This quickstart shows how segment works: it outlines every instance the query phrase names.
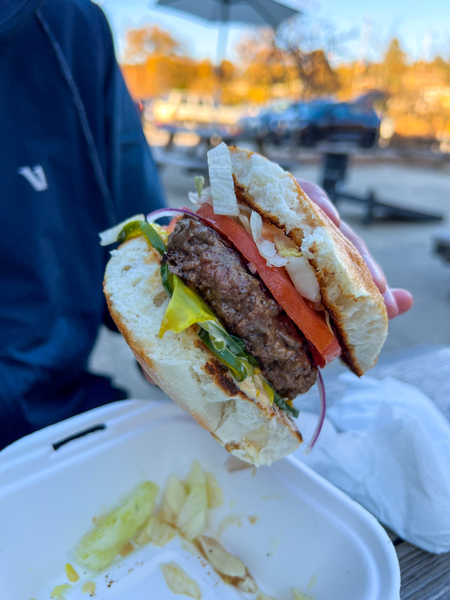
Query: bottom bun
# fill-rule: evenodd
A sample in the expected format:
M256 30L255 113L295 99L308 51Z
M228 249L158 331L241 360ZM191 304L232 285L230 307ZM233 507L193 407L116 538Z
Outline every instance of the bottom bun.
M258 466L267 465L293 452L301 444L302 438L291 418L275 406L252 398L252 391L248 389L248 380L238 385L228 371L203 344L197 334L198 326L194 325L178 334L168 331L161 340L158 335L160 327L169 299L162 285L160 274L160 255L150 247L142 236L130 240L113 252L105 272L104 291L112 317L142 367L155 383L204 428L211 432L217 441L238 458ZM239 386L246 389L246 394Z

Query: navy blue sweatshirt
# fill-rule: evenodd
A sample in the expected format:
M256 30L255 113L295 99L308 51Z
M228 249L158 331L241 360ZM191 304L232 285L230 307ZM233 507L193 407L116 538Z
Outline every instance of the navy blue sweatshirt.
M0 11L0 434L0 448L28 433L89 409L125 396L107 380L87 373L87 360L106 310L101 284L109 252L98 245L98 233L133 214L159 208L164 203L157 173L144 137L138 115L116 62L110 30L101 8L87 0L2 0Z

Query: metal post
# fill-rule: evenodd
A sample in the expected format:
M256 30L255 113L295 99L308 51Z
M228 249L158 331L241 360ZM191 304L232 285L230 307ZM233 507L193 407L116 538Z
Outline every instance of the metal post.
M367 208L365 216L363 218L362 223L365 225L369 225L373 222L374 214L374 210L376 203L376 198L375 194L373 190L369 190L367 197Z
M230 4L229 0L222 0L221 5L221 15L219 29L218 41L216 53L216 65L220 68L221 63L226 54L226 50L228 38L228 25L230 9Z

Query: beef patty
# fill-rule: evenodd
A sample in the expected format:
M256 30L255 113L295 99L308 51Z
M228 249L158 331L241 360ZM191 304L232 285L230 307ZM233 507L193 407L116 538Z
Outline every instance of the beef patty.
M248 351L259 360L263 374L282 397L291 399L308 390L316 380L317 372L304 337L274 299L261 280L247 269L240 256L217 232L199 220L184 216L177 224L169 238L165 259L171 272L180 277L184 283L201 295L212 308L214 313L230 333L242 338Z

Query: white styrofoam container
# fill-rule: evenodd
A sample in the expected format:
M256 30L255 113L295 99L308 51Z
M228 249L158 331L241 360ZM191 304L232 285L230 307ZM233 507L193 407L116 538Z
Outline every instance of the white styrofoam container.
M225 503L212 511L208 533L215 536L222 525L221 541L225 547L242 558L262 590L281 600L292 600L291 585L319 600L398 600L400 583L399 567L394 547L383 529L369 513L294 458L288 458L252 473L251 469L229 473L223 466L229 455L183 411L171 403L129 400L105 406L50 427L22 439L0 453L0 600L49 600L53 586L67 582L64 566L69 561L80 574L80 581L65 594L68 600L87 599L80 586L87 581L97 581L97 598L104 600L160 600L176 598L165 584L159 564L174 560L199 583L204 600L253 598L222 582L204 562L186 550L178 537L161 549L147 544L124 558L119 557L106 571L94 574L75 564L73 550L82 535L92 527L92 518L115 506L143 480L153 480L163 487L170 473L185 478L193 459L198 458L206 469L214 472L224 493ZM101 425L105 427L66 443L55 450L53 444L78 432Z

